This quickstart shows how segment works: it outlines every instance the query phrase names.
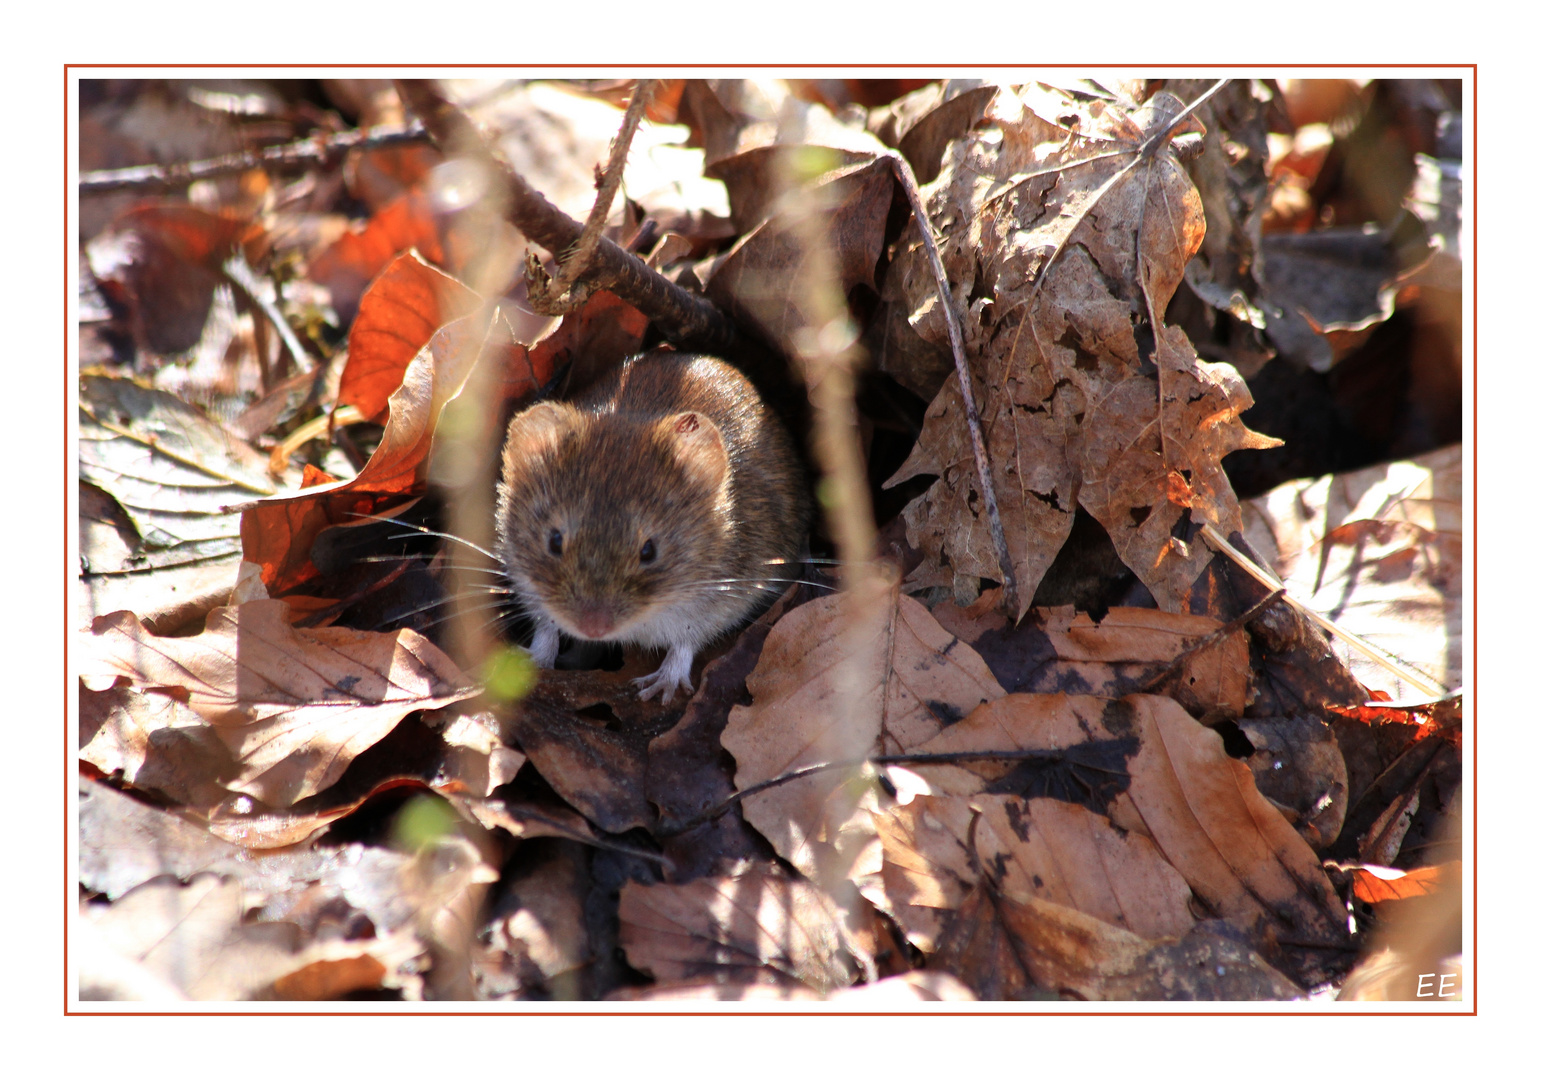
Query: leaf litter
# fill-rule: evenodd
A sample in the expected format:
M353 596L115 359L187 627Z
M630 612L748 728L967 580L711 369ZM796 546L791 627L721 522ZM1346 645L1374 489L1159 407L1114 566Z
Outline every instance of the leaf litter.
M83 993L154 1000L325 999L360 992L416 998L822 1001L875 1010L920 1000L1282 1000L1342 982L1376 912L1459 875L1459 849L1437 848L1427 868L1405 854L1451 808L1459 765L1459 702L1374 704L1388 689L1201 538L1201 526L1263 554L1295 598L1324 607L1448 684L1460 681L1460 451L1290 486L1244 505L1223 469L1227 455L1277 444L1241 421L1253 394L1228 358L1265 357L1265 337L1206 337L1206 330L1290 298L1288 245L1260 239L1277 84L931 85L871 110L807 102L776 81L689 80L656 86L639 139L671 173L639 180L608 225L613 241L641 248L648 273L704 290L743 335L744 363L763 379L763 354L805 358L829 288L908 420L857 399L904 575L847 590L814 567L748 629L714 646L684 709L637 701L628 681L645 658L596 655L537 678L517 650L438 625L444 589L490 569L458 504L495 459L497 426L534 394L585 385L681 317L657 296L601 287L559 320L532 318L511 267L535 222L457 201L480 172L427 147L361 151L348 181L371 216L339 236L281 208L257 229L240 199L214 216L171 199L120 214L89 250L108 318L143 369L196 345L236 248L257 274L248 313L266 387L287 363L315 371L261 408L239 401L245 439L190 405L109 372L82 374L82 480L91 484L97 576L241 556L224 597L164 626L139 607L97 614L80 639ZM501 151L579 218L590 195L562 185L597 168L620 113L597 99L448 84L450 107L508 127ZM1108 542L1116 590L1089 604L1046 603L1079 514ZM1356 283L1376 312L1321 328L1278 322L1306 364L1354 348L1336 327L1381 322L1411 263ZM943 305L956 309L999 507L994 523L981 492ZM897 152L916 172L948 281L940 293L893 165ZM392 86L341 83L380 124L403 118ZM494 577L482 585L485 623L521 639ZM585 126L569 160L549 155L536 129ZM919 436L884 457L882 440L908 423ZM1272 260L1271 293L1247 266Z

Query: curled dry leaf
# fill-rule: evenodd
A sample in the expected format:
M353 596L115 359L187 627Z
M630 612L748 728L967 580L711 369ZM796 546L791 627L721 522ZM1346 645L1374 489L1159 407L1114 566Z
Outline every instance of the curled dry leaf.
M1103 524L1122 558L1166 610L1182 610L1184 595L1211 557L1173 535L1190 518L1226 531L1239 527L1238 507L1218 460L1231 449L1274 445L1236 419L1252 400L1233 369L1200 361L1185 334L1162 323L1169 300L1205 232L1198 194L1168 147L1182 103L1160 92L1138 113L1031 86L1020 95L1003 89L990 104L987 127L953 143L931 190L929 208L954 296L968 298L962 316L965 347L974 360L983 429L1019 591L1019 618L1069 532L1078 502ZM908 540L927 556L913 583L963 585L956 577L1000 579L954 373L933 400L912 456L887 485L924 474L939 480L905 510ZM941 345L947 337L921 244L912 227L890 272L902 282L909 323L922 338Z
M358 313L349 332L347 361L337 388L337 405L353 405L369 420L384 420L390 395L400 386L407 366L441 326L474 313L481 300L474 291L425 262L414 249L396 256L374 280L359 302Z
M830 899L812 885L771 872L764 864L749 864L738 873L727 877L703 878L681 885L643 885L629 881L620 892L620 941L630 964L663 980L676 980L704 974L741 978L762 967L792 977L821 993L854 983L859 969L848 945L852 930Z
M799 767L867 755L912 752L952 722L1005 693L975 652L943 629L920 603L889 589L879 621L852 626L856 605L846 593L819 599L792 610L772 628L748 685L754 704L734 707L721 741L737 762L736 784L739 791ZM853 821L855 799L841 794L850 778L834 769L753 794L742 801L745 817L791 864L812 875L824 849L837 844L842 828L855 827L859 836L870 836L870 826ZM854 717L838 707L847 695L873 706ZM857 782L865 790L870 779Z
M293 494L263 500L248 507L241 517L241 536L244 558L261 566L263 583L274 593L286 592L319 574L309 555L316 536L328 526L354 524L415 493L426 481L429 459L440 414L446 405L460 394L479 357L498 332L497 312L484 310L440 327L405 368L400 386L389 397L390 415L378 446L358 475L351 480L313 485Z
M355 757L415 710L440 707L475 695L453 663L429 641L409 629L387 634L340 629L298 630L289 625L286 605L279 601L256 601L211 612L205 633L189 638L157 638L145 631L133 614L122 612L94 621L90 652L81 659L84 678L126 677L134 688L160 690L180 698L214 729L239 764L239 773L226 782L231 790L244 792L273 807L285 807L332 784Z

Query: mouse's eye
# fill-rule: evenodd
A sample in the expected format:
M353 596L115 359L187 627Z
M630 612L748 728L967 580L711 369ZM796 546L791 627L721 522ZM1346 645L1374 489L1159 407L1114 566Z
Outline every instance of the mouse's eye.
M548 550L553 556L561 556L563 549L563 535L561 531L553 527L549 533L547 542Z
M643 565L647 565L653 563L656 558L656 548L653 540L650 538L644 542L640 552L640 560Z

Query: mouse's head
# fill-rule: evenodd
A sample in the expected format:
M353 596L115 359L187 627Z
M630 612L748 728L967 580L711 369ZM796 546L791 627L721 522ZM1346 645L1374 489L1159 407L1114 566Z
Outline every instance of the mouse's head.
M585 411L565 403L543 402L524 411L511 422L504 451L497 520L498 554L517 593L571 635L594 640L640 640L636 629L684 604L699 602L702 582L718 576L732 511L728 450L718 425L701 412L687 411L651 418Z

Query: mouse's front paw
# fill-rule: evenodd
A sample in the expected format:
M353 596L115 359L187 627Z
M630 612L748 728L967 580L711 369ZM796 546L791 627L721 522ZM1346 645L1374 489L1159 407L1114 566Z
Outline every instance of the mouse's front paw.
M662 693L661 704L670 704L677 690L682 691L687 697L694 691L689 677L694 650L671 649L657 671L650 675L634 679L633 683L638 689L639 698L647 700Z

